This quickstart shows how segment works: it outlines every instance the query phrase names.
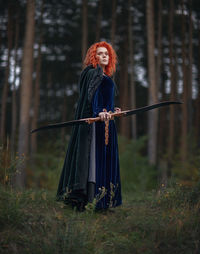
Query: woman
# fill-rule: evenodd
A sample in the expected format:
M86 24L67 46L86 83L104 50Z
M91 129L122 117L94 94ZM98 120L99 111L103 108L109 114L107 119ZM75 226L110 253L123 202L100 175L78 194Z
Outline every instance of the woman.
M110 111L114 112L114 90L115 86L110 76L116 71L116 54L111 45L103 41L92 45L87 52L84 63L86 67L81 74L79 82L80 94L76 111L75 118L77 119L100 116L101 122L90 124L77 125L73 127L71 136L62 172L60 178L57 194L58 200L64 200L65 203L70 203L74 206L76 206L78 210L83 211L87 202L91 202L95 199L96 205L96 209L104 209L121 205L121 187L119 169L118 148L117 137L114 120L111 119ZM105 130L109 133L109 137L105 141ZM121 110L116 107L115 111Z

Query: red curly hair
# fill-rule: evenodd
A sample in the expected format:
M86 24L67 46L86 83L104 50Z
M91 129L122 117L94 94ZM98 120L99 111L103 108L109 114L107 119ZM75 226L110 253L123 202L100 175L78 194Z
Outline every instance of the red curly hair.
M109 58L109 62L107 66L105 68L105 74L109 76L111 76L116 70L117 56L115 51L110 44L104 41L100 41L102 42L98 42L91 45L87 52L86 56L84 60L84 65L85 67L92 64L95 69L98 63L98 59L96 57L96 52L98 47L104 47L108 50Z

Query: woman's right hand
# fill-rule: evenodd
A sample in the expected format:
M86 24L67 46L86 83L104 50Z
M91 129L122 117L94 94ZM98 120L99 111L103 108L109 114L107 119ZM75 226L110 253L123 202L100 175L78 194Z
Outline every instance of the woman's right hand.
M99 116L101 120L102 121L111 120L111 114L107 112L101 112L100 111Z

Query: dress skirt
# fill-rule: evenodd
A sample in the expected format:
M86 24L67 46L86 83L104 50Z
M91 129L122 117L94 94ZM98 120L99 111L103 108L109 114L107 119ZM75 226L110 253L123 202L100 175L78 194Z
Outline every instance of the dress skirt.
M105 209L111 207L115 207L121 205L122 201L121 194L121 186L119 165L118 146L117 135L116 128L114 120L109 120L108 144L106 146L105 139L105 122L99 122L95 123L95 161L95 179L95 197L97 202L95 207L98 209ZM104 76L102 82L96 91L94 96L92 105L93 109L93 115L96 116L105 109L109 112L110 111L114 112L114 84L111 78L107 76ZM90 154L94 154L94 152Z

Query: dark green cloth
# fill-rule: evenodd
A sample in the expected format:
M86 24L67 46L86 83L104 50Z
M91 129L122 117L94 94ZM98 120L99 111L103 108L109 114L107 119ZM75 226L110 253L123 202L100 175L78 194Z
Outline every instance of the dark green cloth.
M89 167L90 154L91 134L91 125L87 124L84 124L73 126L71 136L69 143L68 148L66 155L64 164L60 178L57 192L57 196L58 200L62 200L63 196L66 192L81 193L87 196L87 186ZM77 107L75 115L75 119L79 119L83 118L92 117L92 99L96 90L101 83L103 76L103 72L101 67L94 68L91 66L87 66L81 74L79 82L80 93Z

